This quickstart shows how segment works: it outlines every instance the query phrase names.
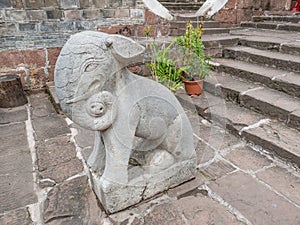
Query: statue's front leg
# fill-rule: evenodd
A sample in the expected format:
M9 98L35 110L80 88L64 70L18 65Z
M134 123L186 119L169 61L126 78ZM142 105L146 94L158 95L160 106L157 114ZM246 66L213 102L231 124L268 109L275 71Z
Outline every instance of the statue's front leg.
M122 142L122 138L116 136L116 132L111 128L102 133L106 152L106 160L104 172L102 177L106 180L115 183L124 184L128 184L128 164L131 152L133 139L135 134L128 134L127 138L126 143Z
M89 166L92 171L93 172L100 175L101 174L102 174L105 167L105 148L102 141L101 136L101 132L99 131L95 131L95 135L94 142L93 150L87 161L88 166Z

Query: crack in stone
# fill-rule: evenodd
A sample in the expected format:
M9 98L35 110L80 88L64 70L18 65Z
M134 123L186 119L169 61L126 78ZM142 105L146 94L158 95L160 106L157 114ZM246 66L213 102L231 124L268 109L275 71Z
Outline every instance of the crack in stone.
M242 132L252 129L254 129L266 124L268 124L272 121L269 119L262 119L258 121L258 122L243 128L239 131L239 135L241 136L242 134Z
M240 93L241 97L242 96L250 92L264 89L264 87L255 87L257 88L253 88Z

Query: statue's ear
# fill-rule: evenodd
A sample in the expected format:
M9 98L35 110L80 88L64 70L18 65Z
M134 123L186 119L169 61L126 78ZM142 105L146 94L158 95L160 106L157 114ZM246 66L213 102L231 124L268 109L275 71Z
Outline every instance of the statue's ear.
M111 35L110 37L106 39L106 46L111 49L114 56L117 60L119 62L125 65L126 66L130 64L138 62L142 62L143 58L143 57L140 56L145 52L145 47L128 38L124 36L118 35Z

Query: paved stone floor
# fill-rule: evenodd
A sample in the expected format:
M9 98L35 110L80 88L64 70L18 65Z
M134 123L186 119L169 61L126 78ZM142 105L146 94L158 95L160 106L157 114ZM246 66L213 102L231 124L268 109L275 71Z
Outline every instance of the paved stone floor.
M242 224L265 225L300 225L300 170L269 155L260 149L250 146L218 127L203 120L192 112L187 112L195 130L195 145L197 146L198 168L195 179L121 212L108 216L103 211L90 187L85 160L91 151L93 139L93 133L79 128L63 116L56 113L46 94L31 95L28 105L11 109L0 109L0 224L49 224L53 225L62 224L74 225L79 224L102 224L106 225L115 224L125 225L130 224L173 225L188 224L202 225L206 224L235 225Z

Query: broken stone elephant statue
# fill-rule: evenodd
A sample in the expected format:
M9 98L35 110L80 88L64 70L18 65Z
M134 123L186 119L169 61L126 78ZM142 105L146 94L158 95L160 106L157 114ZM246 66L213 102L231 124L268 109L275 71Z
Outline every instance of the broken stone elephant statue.
M94 149L87 161L90 170L93 189L107 213L113 213L124 209L156 194L193 178L196 167L196 156L193 141L193 135L191 125L183 109L172 92L160 84L150 79L135 75L127 69L128 65L143 60L144 47L130 39L119 35L111 35L100 32L86 31L71 36L62 49L56 64L55 73L55 81L56 91L62 109L69 118L83 128L95 131Z

